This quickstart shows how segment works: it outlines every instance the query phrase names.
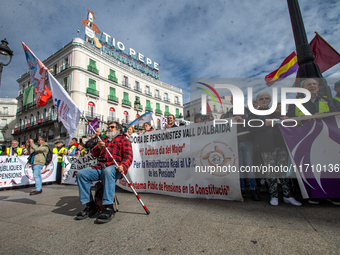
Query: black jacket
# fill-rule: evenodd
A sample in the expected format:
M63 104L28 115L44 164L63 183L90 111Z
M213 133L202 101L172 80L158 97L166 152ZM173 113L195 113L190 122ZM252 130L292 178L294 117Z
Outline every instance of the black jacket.
M97 135L96 137L92 138L86 142L85 147L90 153L92 149L97 145L98 141Z
M278 119L282 116L278 112L274 112L273 114L261 116L250 113L249 119L256 119L249 124L257 127L250 127L250 131L253 135L254 146L254 150L261 152L272 152L276 148L286 148L285 143L280 130L277 124L272 127L272 125L265 127L266 119ZM262 123L260 120L264 123L262 127L260 127ZM267 110L259 108L258 110Z

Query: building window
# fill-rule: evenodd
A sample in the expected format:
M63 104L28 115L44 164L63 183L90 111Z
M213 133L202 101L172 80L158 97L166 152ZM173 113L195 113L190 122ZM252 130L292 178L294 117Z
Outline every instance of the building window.
M60 72L68 68L68 61L69 61L68 57L65 57L63 61L63 66L62 64Z
M87 93L97 96L99 95L99 93L96 89L96 81L92 79L89 79L88 87L87 89Z
M123 76L123 85L127 87L130 87L129 81L127 76Z
M131 102L129 100L129 94L127 92L123 92L123 97L122 104L123 104L131 106Z
M178 96L175 96L175 104L179 104L179 100Z
M169 110L169 106L166 105L165 107L165 111L164 115L166 116L170 114Z
M68 91L68 77L64 77L63 80L63 86L66 91Z
M141 84L137 81L135 81L135 84L134 89L137 91L142 92L140 85Z
M8 107L3 107L2 115L3 114L4 115L8 115L9 114L8 109Z
M88 117L94 118L96 117L95 114L96 110L95 112L95 104L93 102L89 102L88 105Z
M170 101L168 95L168 93L164 93L164 101L169 102Z
M146 100L146 104L145 111L152 111L150 100Z
M179 109L176 108L176 118L179 118L180 114L179 113Z
M159 98L160 100L160 93L158 89L156 89L155 92L155 98Z
M108 79L117 83L118 81L114 70L110 69L110 73L108 77Z
M52 74L55 75L57 74L57 65L56 63L53 67L53 71Z
M149 86L145 86L145 94L148 95L152 96L152 94L150 90L150 87Z
M142 107L140 97L136 96L135 97L135 102L139 101L139 104L138 109L142 110ZM135 108L137 108L137 106L135 103Z
M126 111L124 111L123 114L123 124L128 124L129 122L129 113Z
M118 103L118 98L116 96L116 92L115 88L111 87L110 86L110 91L108 96L108 100L110 100L114 101Z
M162 114L162 112L160 108L160 103L156 103L156 108L155 112L159 114Z
M39 111L37 111L36 114L35 118L35 122L38 123L40 115Z
M96 61L95 61L91 59L89 59L89 61L88 70L97 74L98 74L98 69L96 67Z
M109 110L109 116L108 121L117 121L116 116L116 112L114 108L112 106Z

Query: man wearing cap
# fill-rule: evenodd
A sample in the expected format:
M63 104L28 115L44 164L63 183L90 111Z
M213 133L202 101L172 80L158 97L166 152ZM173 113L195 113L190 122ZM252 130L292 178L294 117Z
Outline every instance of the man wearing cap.
M57 141L55 142L55 146L53 149L52 153L58 155L58 158L57 163L58 161L57 167L56 180L57 184L61 184L61 178L62 172L61 174L63 160L63 156L67 154L67 148L64 147L64 143L61 141Z
M337 93L335 97L333 97L333 103L337 109L337 111L340 111L340 80L334 84L334 89Z

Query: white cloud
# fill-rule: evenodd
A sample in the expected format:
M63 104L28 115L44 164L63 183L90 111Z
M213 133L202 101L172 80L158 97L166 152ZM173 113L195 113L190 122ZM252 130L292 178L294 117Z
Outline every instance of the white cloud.
M29 2L13 0L3 2L1 10L0 21L0 35L7 38L14 55L12 63L3 69L2 82L0 92L1 96L16 97L18 88L17 79L28 69L20 41L24 41L42 61L72 40L80 29L80 37L84 37L84 30L80 20L86 19L87 9L95 12L95 24L103 31L123 42L126 47L130 47L159 63L161 80L171 85L182 88L184 92L189 92L190 78L201 77L246 78L251 77L260 78L254 90L267 89L263 77L278 68L285 57L295 50L295 45L286 1L273 1L269 0L255 1L191 1L187 0L149 1L140 2L131 0L121 1L40 1L34 0ZM334 48L340 50L339 32L340 26L338 15L340 11L340 1L299 0L309 42L314 36L314 31L318 31ZM325 76L333 77L339 72L340 64L325 72ZM187 102L189 93L185 93L184 102Z

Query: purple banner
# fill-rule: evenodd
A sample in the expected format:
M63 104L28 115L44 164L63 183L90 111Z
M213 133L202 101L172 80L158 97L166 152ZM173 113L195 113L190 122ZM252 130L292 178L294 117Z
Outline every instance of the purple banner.
M294 161L295 165L292 169L296 173L302 194L304 198L340 198L340 115L320 119L304 121L301 126L291 127L287 127L279 126L288 148Z

